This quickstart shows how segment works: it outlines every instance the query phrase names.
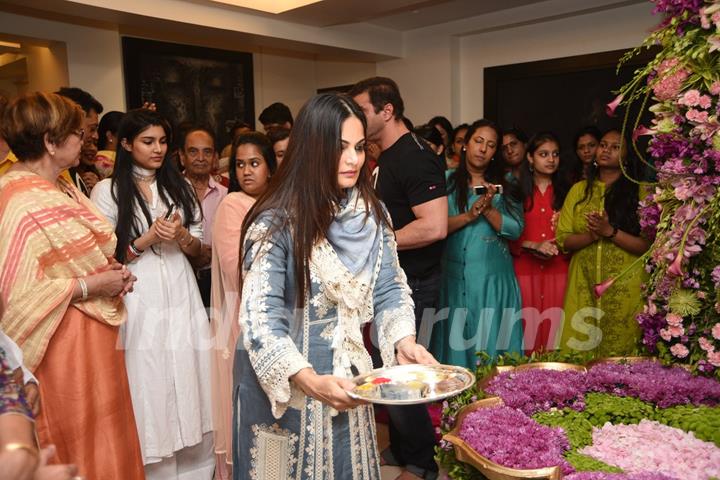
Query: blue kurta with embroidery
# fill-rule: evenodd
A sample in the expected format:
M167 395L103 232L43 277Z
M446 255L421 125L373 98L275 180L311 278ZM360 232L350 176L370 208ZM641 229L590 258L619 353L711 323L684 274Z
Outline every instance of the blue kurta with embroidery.
M434 324L430 350L441 363L463 366L475 370L477 351L486 351L491 357L506 352L520 352L522 348L521 298L507 241L518 239L524 227L521 207L517 202L505 201L499 193L492 198L492 206L502 214L501 231L497 231L482 217L449 235L447 239L442 261L442 277L440 299L440 309L444 319ZM450 217L461 214L456 203L457 190L453 189L448 196L448 213ZM467 204L470 208L479 197L470 189Z
M289 379L302 368L311 367L319 374L336 374L347 378L372 368L370 359L362 344L361 325L372 320L377 324L382 355L386 365L394 362L394 344L403 337L414 334L413 305L403 272L398 263L394 235L388 227L381 227L372 216L363 224L364 207L354 208L351 202L339 211L327 237L312 250L311 280L304 308L297 310L291 234L287 228L273 229L283 217L276 211L263 212L249 229L244 247L244 278L240 317L242 334L236 351L234 373L234 478L266 480L307 479L321 480L328 479L380 479L374 415L371 406L363 406L341 413L303 394Z

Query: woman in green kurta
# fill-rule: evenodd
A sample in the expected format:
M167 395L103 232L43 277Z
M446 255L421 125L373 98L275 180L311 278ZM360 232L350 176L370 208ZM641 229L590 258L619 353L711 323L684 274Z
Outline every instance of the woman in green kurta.
M487 120L479 120L469 128L465 138L466 143L458 169L448 173L448 236L443 257L443 272L440 296L442 320L434 324L431 351L440 362L474 369L476 364L476 351L484 351L493 356L507 352L520 352L522 348L521 298L507 241L517 239L524 227L519 188L505 173L504 165L499 155L495 157L501 136L496 126ZM477 195L472 187L481 185L487 188L487 194ZM495 185L503 185L502 193Z
M565 318L559 346L563 350L591 351L598 356L627 355L635 350L641 333L635 317L643 304L640 293L641 283L647 278L641 262L616 281L598 298L593 287L619 275L648 249L649 243L639 235L640 229L637 213L638 202L643 194L643 189L624 176L619 163L623 160L634 179L633 163L626 160L626 151L619 132L612 129L602 136L595 164L590 166L588 178L575 184L568 194L561 211L556 233L557 244L565 251L574 252L570 265L564 307Z

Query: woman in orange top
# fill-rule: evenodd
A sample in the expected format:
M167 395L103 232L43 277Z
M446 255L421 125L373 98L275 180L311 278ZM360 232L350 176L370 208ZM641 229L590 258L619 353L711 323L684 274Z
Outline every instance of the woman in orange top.
M123 296L132 289L135 278L112 258L116 242L112 227L88 199L59 173L78 164L84 132L81 127L84 113L76 104L55 94L36 93L15 100L3 113L1 133L20 160L0 179L0 328L22 348L26 364L38 379L43 407L36 421L41 445L55 444L59 462L77 464L81 476L90 479L144 479L143 469L122 350L117 348L118 326L126 320Z

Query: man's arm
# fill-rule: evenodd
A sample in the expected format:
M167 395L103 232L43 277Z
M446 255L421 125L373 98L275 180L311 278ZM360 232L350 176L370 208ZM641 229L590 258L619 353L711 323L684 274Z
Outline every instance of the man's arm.
M418 205L411 207L416 219L395 232L398 250L405 250L421 248L443 239L447 236L448 220L448 209L447 196L442 196Z

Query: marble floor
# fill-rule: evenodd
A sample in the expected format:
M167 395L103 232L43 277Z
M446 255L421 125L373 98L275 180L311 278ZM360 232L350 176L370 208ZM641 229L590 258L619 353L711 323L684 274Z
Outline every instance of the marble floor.
M381 451L388 446L389 442L387 425L383 423L377 423L377 438L379 451ZM381 474L382 480L393 480L402 473L402 469L398 467L388 466L381 466Z

